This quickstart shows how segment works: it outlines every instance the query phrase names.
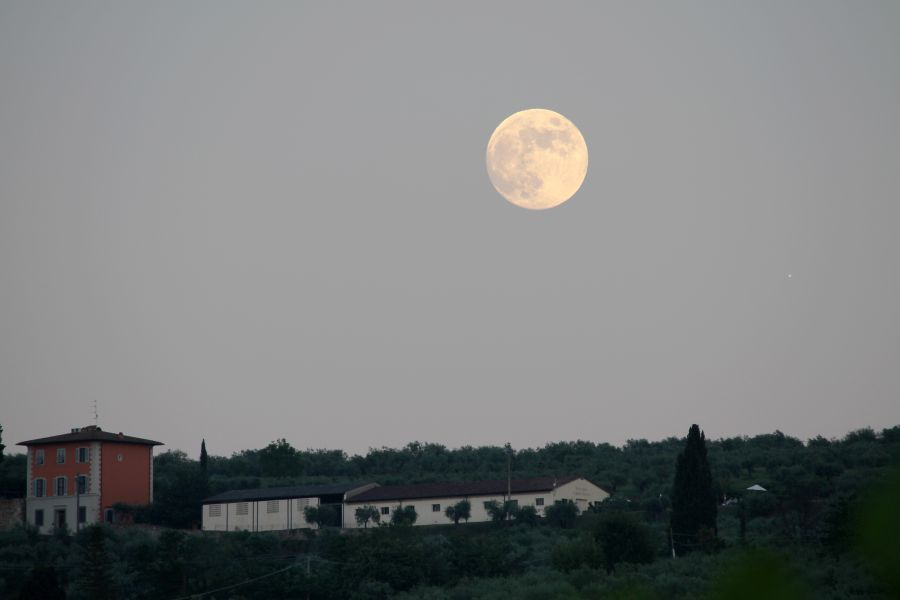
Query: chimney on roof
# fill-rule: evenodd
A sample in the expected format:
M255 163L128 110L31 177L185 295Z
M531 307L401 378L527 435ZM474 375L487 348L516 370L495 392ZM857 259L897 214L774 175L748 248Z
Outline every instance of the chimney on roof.
M71 429L71 433L77 433L81 430L80 429L76 427Z
M120 439L122 439L124 436L122 432L118 432L117 437Z

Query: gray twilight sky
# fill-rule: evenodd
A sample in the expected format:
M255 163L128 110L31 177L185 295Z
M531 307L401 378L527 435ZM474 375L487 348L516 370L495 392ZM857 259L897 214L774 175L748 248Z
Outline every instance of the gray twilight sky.
M781 431L804 438L900 424L900 3L895 1L471 2L46 2L0 0L0 417L6 445L92 423L91 401L99 400L101 428L159 439L195 455L204 436L212 453L225 454L285 437L295 446L341 448L351 452L419 440L458 445L512 443L516 448L578 438L619 444L630 438L681 435L696 421L713 437ZM587 180L573 200L549 211L527 211L505 202L490 185L483 159L490 132L507 115L530 106L556 109L580 127L591 153Z

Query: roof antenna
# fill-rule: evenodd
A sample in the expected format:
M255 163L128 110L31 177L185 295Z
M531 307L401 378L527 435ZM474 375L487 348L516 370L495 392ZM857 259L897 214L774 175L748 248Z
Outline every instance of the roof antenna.
M93 401L94 424L95 429L96 428L98 427L99 414L98 413L98 403L96 398L94 398Z

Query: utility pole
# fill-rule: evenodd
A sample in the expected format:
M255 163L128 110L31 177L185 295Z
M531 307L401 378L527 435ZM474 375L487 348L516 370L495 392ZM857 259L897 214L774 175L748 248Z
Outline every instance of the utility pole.
M75 516L76 526L76 535L80 530L80 526L81 522L80 515L80 483L82 474L76 473L75 479L76 495L76 512Z
M310 595L309 588L310 584L311 564L311 555L307 554L306 574L307 578L306 582L307 588L306 600L310 600Z
M511 445L508 441L505 446L507 453L507 491L506 504L505 508L509 510L511 503L511 456L512 452ZM509 520L511 516L508 510L507 511L506 519Z

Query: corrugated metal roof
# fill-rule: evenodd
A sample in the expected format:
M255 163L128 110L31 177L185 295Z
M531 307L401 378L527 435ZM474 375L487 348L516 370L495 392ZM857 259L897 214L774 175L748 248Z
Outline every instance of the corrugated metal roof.
M231 490L203 499L202 504L253 501L313 497L344 494L352 490L371 484L370 482L346 482L333 484L296 486L272 488L261 488L241 490Z
M26 446L57 443L77 442L84 441L102 441L135 444L155 446L164 444L162 442L115 433L107 432L100 429L89 427L74 432L48 437L19 442L18 445Z
M458 497L489 495L504 495L507 490L507 479L469 482L454 482L388 486L376 487L353 496L349 501L356 502L371 502L393 500L407 500L427 498ZM523 493L548 491L580 478L574 475L565 477L540 477L536 478L512 480L510 485L512 493Z

